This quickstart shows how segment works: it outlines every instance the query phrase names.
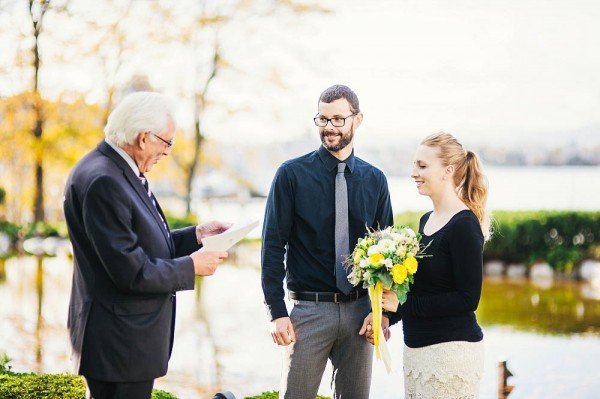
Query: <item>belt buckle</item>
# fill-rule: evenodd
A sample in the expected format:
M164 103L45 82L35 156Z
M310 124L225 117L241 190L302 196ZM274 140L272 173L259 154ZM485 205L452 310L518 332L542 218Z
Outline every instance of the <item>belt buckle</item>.
M334 293L333 296L333 302L337 304L337 303L341 303L341 302L338 298L339 295L343 295L339 293Z

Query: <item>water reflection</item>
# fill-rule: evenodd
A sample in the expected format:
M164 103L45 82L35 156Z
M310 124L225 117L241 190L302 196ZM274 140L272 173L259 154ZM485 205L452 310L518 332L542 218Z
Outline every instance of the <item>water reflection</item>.
M213 367L208 367L213 373L214 386L221 386L222 382L222 366L220 360L219 347L217 344L215 334L212 329L212 325L209 320L207 315L206 304L202 300L202 284L205 277L197 276L196 279L195 297L196 301L195 305L196 313L195 311L196 319L205 326L207 343L212 350L212 361L214 362Z
M37 309L35 333L36 350L35 351L36 367L35 372L42 373L42 345L41 332L43 328L43 300L44 288L43 265L43 258L39 255L37 258L36 279Z
M600 356L600 302L597 298L598 292L588 285L556 280L550 287L540 286L526 280L487 279L484 286L482 300L478 315L486 335L486 369L482 386L482 399L497 397L497 362L506 359L515 376L515 389L510 399L551 397L572 379L577 385L578 398L594 398L599 388L597 378L597 360ZM168 375L158 380L156 386L176 394L181 399L204 398L220 389L232 390L239 398L278 388L281 351L270 340L268 321L262 300L259 267L259 243L250 243L235 247L227 263L214 276L197 280L197 290L179 293L175 344ZM57 373L70 371L66 318L72 273L72 262L66 257L53 258L21 257L0 261L0 277L4 273L5 278L0 280L0 353L5 352L13 359L13 370ZM401 374L386 375L381 364L375 363L371 397L379 399L397 397L402 390ZM401 329L394 326L390 347L397 369L401 369L403 343ZM320 392L330 396L329 381L324 377ZM540 383L549 386L546 390L539 390Z
M6 259L2 258L0 258L0 283L2 283L6 281Z
M526 331L537 331L542 333L557 334L589 333L600 335L600 302L596 299L599 294L590 284L576 283L569 281L554 281L550 284L546 281L530 281L526 279L487 279L482 294L481 305L477 312L478 318L483 325L507 325Z

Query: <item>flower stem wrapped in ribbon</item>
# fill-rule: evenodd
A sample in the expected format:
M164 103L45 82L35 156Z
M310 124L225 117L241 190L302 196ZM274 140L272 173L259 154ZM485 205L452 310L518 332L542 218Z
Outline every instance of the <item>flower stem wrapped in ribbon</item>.
M391 367L381 328L382 308L382 294L384 289L391 290L395 292L401 305L406 302L409 285L414 282L414 276L418 268L418 259L425 256L419 244L422 236L406 226L392 226L382 230L369 230L365 237L359 239L352 253L346 263L352 266L348 279L352 285L357 286L362 283L363 288L368 288L371 300L375 351L377 359L381 359L380 346L383 354L384 360L389 373Z

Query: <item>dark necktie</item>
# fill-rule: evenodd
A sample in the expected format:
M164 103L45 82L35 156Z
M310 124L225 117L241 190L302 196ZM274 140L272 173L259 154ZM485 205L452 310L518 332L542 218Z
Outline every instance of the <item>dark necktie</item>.
M152 203L157 210L164 227L167 232L167 235L171 235L170 234L164 219L161 213L158 209L155 199L149 187L149 184L145 176L142 172L140 172L138 177L140 181L143 185Z
M345 268L344 261L349 253L349 234L348 211L348 197L346 181L344 173L346 166L344 162L338 164L337 172L335 182L335 207L336 211L335 218L335 251L336 261L335 266L336 286L342 293L347 294L351 291L352 287L347 278L348 273Z
M140 172L138 177L140 181L143 185L149 197L152 198L151 191L150 191L148 182L145 176L142 172Z

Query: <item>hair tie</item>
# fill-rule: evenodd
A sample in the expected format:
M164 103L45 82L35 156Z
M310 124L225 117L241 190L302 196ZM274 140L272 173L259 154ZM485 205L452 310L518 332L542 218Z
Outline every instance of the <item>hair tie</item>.
M464 149L464 153L465 157L467 156L468 152L468 150L466 149Z

